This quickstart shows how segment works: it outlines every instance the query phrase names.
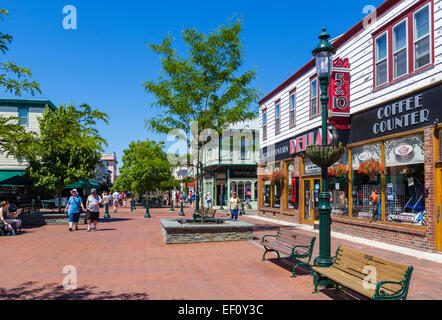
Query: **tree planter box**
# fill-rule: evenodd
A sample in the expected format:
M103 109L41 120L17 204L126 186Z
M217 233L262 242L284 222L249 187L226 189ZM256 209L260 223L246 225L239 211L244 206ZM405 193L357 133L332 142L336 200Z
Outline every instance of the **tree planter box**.
M253 240L253 231L254 225L245 222L219 219L216 219L206 224L192 223L194 220L161 220L162 228L162 233L166 243L167 244L213 242L244 241Z
M66 225L70 222L67 214L63 214L53 213L44 214L38 213L40 214L23 214L19 217L23 220L23 226L30 226L51 225ZM84 212L80 217L79 223L82 224L86 215Z

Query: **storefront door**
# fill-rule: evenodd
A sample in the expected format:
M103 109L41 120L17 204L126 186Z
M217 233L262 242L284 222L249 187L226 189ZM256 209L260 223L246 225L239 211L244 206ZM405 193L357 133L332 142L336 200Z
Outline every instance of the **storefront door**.
M319 213L318 209L319 205L319 195L321 187L321 178L308 178L303 180L303 205L302 224L308 224L312 225L316 222L319 223Z

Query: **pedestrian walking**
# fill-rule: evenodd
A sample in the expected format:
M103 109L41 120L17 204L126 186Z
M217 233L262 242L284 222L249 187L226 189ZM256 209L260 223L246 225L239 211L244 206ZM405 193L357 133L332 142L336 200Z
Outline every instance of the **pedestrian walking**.
M209 193L207 193L206 199L207 207L210 208L211 208L211 203L212 199L211 198L211 194Z
M125 193L122 193L123 207L126 208L127 206L127 197Z
M231 215L231 219L234 220L238 220L238 217L240 200L237 196L237 192L233 192L233 196L230 198L229 203Z
M192 192L190 192L189 195L189 202L191 209L193 206L193 200L194 200L193 196L194 196Z
M75 230L78 230L78 225L80 217L81 212L85 211L85 209L83 205L81 197L78 195L78 191L74 188L71 192L71 196L68 201L66 206L66 210L68 214L69 218L69 231L71 232L73 231L73 227L75 224Z
M112 196L113 204L114 214L118 213L118 208L119 204L120 194L117 192L119 191L115 191Z
M91 195L87 198L86 204L87 208L86 218L88 223L88 227L87 232L91 232L91 223L95 224L94 225L94 231L96 231L100 213L100 204L102 203L102 199L101 198L97 193L96 189L92 189L91 191Z

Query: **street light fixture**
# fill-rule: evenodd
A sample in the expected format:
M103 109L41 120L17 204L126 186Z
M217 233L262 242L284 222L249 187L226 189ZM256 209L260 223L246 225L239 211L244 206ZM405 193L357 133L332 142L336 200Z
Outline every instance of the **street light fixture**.
M324 27L322 34L319 36L320 42L316 48L312 52L315 58L316 64L316 69L321 89L321 98L320 98L322 109L322 145L325 146L328 144L328 132L327 128L328 118L328 113L327 106L329 101L328 90L333 62L333 56L336 52L336 49L328 40L330 36ZM327 168L322 165L322 189L320 194L319 215L319 220L320 254L316 261L318 266L327 267L332 265L333 261L330 255L331 251L330 247L331 241L331 232L330 227L331 221L330 214L331 216L330 196L327 190Z

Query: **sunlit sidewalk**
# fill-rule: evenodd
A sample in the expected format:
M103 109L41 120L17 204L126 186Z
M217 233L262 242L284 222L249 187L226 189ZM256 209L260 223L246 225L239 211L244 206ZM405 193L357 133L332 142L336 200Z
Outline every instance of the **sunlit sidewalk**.
M23 229L23 233L16 237L0 237L2 257L0 264L0 299L160 299L235 300L239 299L254 300L286 300L351 299L356 297L345 293L336 293L333 289L323 290L318 294L313 295L313 280L306 269L300 270L298 278L291 278L290 266L275 260L261 261L263 250L259 243L262 235L276 233L279 225L245 216L239 218L256 225L254 241L176 245L165 245L161 232L160 219L176 218L180 210L172 212L167 209L150 209L152 219L144 219L145 210L140 209L133 213L127 208L112 216L112 220L99 223L97 232L86 233L86 226L82 225L79 231L69 232L67 226L46 226ZM442 295L442 269L440 264L340 239L332 238L332 251L340 244L416 267L410 285L409 299L440 299ZM76 289L69 289L74 276L76 274ZM191 217L191 209L185 208L186 216ZM310 232L305 230L299 230L300 234ZM315 257L319 250L316 244ZM223 214L219 214L222 219L227 217Z

